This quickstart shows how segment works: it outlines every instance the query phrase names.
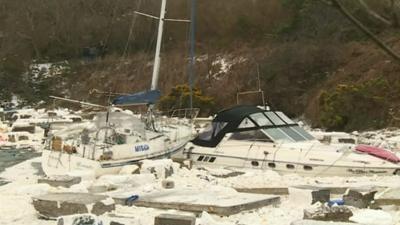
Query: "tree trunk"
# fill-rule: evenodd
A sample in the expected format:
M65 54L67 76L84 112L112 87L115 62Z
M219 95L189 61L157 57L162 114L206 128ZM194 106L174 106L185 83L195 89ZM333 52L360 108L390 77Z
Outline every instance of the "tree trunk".
M396 53L388 46L376 36L366 27L359 21L353 16L352 16L346 8L341 4L339 0L331 0L333 5L339 9L341 13L345 16L355 25L362 31L370 38L383 50L393 58L399 63L400 63L400 56Z

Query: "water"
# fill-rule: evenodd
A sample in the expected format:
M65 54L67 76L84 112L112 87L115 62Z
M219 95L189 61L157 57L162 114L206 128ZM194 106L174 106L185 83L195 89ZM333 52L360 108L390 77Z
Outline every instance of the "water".
M11 150L0 150L0 173L4 171L7 168L22 162L24 161L41 155L38 153L33 151L25 150L19 150L13 149ZM7 183L4 179L3 181L0 177L0 186L5 184Z

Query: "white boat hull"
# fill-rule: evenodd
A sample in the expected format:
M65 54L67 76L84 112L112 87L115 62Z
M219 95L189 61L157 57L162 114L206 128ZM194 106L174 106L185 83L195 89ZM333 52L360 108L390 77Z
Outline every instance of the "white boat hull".
M47 176L63 175L74 174L89 174L98 177L107 174L117 174L123 166L137 164L142 160L146 159L150 159L167 158L178 151L181 151L186 143L184 143L174 148L167 151L161 151L157 153L150 156L145 156L133 157L128 159L116 160L104 160L102 161L85 158L78 154L70 154L63 152L53 151L47 150L43 150L42 157L42 166L43 170Z
M316 150L301 151L300 147L295 149L280 147L276 147L270 144L258 144L253 145L244 143L226 143L216 148L210 148L195 146L189 144L184 151L184 155L193 160L194 164L201 166L217 166L247 168L270 170L276 171L280 174L292 174L294 173L305 176L339 176L380 175L391 175L400 173L400 165L396 164L365 154L359 154L354 152L344 153L322 149Z

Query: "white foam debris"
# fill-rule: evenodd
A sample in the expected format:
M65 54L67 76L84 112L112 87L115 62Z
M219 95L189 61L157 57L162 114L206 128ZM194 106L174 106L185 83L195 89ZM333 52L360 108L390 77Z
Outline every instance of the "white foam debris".
M106 175L94 180L85 180L71 188L51 187L46 184L37 184L38 176L32 163L40 163L40 158L35 158L9 168L0 175L12 182L0 187L0 216L2 225L20 224L25 225L31 224L38 225L54 225L54 221L40 221L31 203L31 196L53 192L86 192L89 186L103 185L114 188L106 189L105 195L114 196L127 196L138 195L139 197L145 193L152 193L162 190L160 183L153 174L149 173L144 174ZM146 171L144 168L159 167L165 169L165 165L174 166L174 173L168 179L174 181L176 185L174 190L178 192L190 188L197 191L202 198L212 200L218 199L213 196L202 196L202 190L212 190L216 192L230 193L234 195L236 191L231 187L251 188L256 187L282 187L307 184L312 185L351 186L376 185L389 186L400 186L400 180L397 176L379 177L381 176L365 177L303 177L296 175L288 175L282 176L272 171L266 171L245 169L235 170L245 173L234 177L222 178L213 176L212 174L225 174L233 169L229 168L197 169L175 168L175 164L168 160L146 161L141 171ZM281 204L276 207L270 206L243 212L226 217L221 217L203 213L198 220L197 225L217 224L222 225L240 224L245 225L289 225L292 221L303 219L303 210L311 205L311 191L293 188L289 188L289 196L281 196ZM154 223L154 217L162 213L183 213L173 210L163 210L139 207L130 207L117 205L113 215L103 215L99 217L103 222L110 221L122 221L126 224L145 225ZM389 224L395 224L400 222L400 212L395 208L386 207L383 211L376 210L368 211L363 210L355 211L353 221L366 224L375 222L374 218L380 222L385 221ZM102 202L109 205L113 200L109 198ZM367 221L361 220L363 218L371 218ZM374 223L379 225L384 223Z

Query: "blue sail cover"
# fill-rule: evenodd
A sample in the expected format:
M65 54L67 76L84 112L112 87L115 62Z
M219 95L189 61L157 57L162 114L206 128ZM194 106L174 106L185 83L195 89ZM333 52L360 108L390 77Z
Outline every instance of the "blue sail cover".
M151 104L155 104L160 97L162 93L158 90L151 90L149 91L145 91L129 95L121 96L113 100L112 104L115 105L136 105Z

